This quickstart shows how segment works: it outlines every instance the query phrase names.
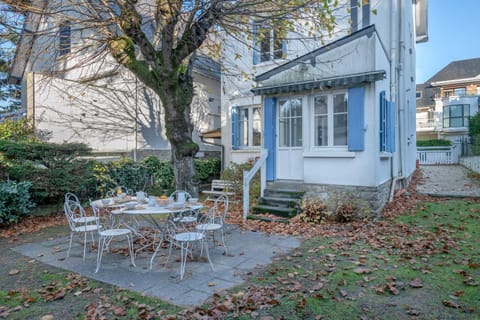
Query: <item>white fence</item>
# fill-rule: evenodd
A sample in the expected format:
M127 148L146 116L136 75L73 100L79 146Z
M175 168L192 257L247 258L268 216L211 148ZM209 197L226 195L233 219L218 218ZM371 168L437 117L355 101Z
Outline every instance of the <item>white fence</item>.
M480 156L473 156L469 157L462 157L460 160L460 164L469 169L478 173L480 173Z
M456 144L450 147L417 147L417 153L416 157L420 164L424 165L443 164L458 164L461 153L461 148Z

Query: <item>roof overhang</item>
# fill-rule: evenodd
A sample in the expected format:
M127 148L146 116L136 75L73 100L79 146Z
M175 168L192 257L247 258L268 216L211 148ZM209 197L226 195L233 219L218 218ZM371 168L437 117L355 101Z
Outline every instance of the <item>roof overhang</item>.
M287 93L297 92L320 89L328 89L369 83L385 79L386 71L382 70L346 75L301 82L281 84L255 88L251 90L255 95L263 95Z
M218 128L213 130L200 133L200 136L205 139L220 139L221 137L221 128Z

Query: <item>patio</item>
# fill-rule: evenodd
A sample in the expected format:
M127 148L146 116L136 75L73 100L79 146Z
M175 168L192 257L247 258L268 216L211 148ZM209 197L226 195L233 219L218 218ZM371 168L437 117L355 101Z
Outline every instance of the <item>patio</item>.
M152 271L149 267L151 253L142 252L137 255L135 262L137 267L130 266L130 259L122 254L110 252L104 254L101 269L95 274L96 251L88 250L85 262L82 258L83 250L82 242L75 238L69 258L65 258L68 245L68 237L63 237L38 243L32 243L14 247L14 251L53 266L72 271L97 280L161 299L170 303L181 306L187 306L200 305L217 291L230 288L243 282L242 275L249 272L258 266L270 264L275 255L284 253L300 245L300 241L293 237L287 237L268 235L262 233L242 230L236 225L226 225L226 238L229 254L224 256L222 247L211 248L210 255L216 271L212 272L206 260L192 261L187 262L185 278L181 281L179 275L179 250L174 250L167 269L163 266L168 251L164 248L156 258Z

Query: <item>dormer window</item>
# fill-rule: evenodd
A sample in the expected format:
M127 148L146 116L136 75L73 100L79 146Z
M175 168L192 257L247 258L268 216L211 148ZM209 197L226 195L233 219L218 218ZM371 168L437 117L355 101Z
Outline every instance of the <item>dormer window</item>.
M62 56L67 54L71 52L71 22L69 21L63 21L59 26L59 55Z

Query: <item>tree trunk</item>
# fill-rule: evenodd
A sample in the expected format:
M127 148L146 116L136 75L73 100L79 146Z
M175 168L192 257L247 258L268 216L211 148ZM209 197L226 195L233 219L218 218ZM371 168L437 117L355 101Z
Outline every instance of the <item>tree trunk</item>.
M177 190L185 190L195 195L198 193L197 186L192 182L196 172L195 170L194 157L199 149L198 145L192 140L193 126L191 119L191 103L194 95L193 88L193 80L190 73L190 68L181 73L177 70L181 70L180 66L171 70L162 70L164 74L168 74L162 87L162 90L158 93L162 102L165 116L164 121L165 122L166 134L171 146L172 160L175 177L175 186Z

